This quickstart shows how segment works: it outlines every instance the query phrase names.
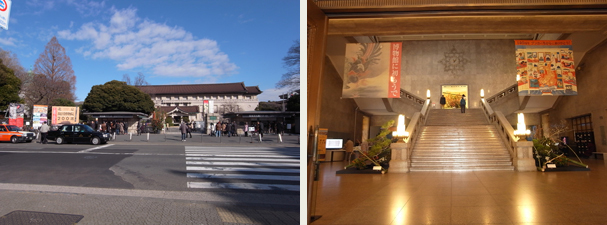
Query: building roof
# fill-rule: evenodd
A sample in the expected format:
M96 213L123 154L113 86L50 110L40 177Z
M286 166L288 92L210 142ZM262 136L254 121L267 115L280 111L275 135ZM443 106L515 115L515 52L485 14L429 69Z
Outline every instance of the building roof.
M176 85L157 85L135 86L142 91L151 95L183 95L206 94L242 94L257 95L262 93L258 87L259 86L254 86L246 87L243 82L237 83L229 83L207 84L198 84Z
M160 110L166 113L170 112L176 109L189 114L198 113L199 111L199 107L197 106L162 106L161 105Z

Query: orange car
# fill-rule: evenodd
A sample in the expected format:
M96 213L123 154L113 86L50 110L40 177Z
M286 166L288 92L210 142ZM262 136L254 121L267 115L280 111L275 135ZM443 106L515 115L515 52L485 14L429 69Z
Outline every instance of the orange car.
M22 142L24 142L28 140L28 139L25 134L19 132L17 127L13 125L0 124L0 140L1 142L5 142L9 141L13 143ZM17 128L17 129L13 129L16 128Z

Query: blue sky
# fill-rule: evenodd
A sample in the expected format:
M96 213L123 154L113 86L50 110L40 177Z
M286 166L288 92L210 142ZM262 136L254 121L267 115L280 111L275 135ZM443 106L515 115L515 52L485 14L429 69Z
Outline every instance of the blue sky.
M300 2L295 0L264 0L260 1L242 0L213 1L209 0L178 0L168 1L150 0L144 1L104 0L12 0L8 31L0 29L0 48L16 54L24 68L29 71L52 37L56 36L70 58L77 78L76 89L77 101L84 101L92 86L102 84L112 80L122 80L123 74L129 74L132 80L140 72L146 75L146 80L153 85L172 84L216 83L244 82L248 86L259 86L264 93L259 96L260 101L278 100L278 95L287 90L276 90L275 85L286 71L281 61L295 41L300 39Z

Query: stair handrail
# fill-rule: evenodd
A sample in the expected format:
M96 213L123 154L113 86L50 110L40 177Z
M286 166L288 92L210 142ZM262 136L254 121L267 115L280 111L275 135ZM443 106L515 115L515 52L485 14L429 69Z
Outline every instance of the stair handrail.
M425 104L425 100L403 89L400 89L400 93L401 99L407 99L414 102L415 103L420 105L424 105Z
M488 98L485 99L487 99L487 103L491 104L513 93L518 93L518 83L516 83L508 87L501 91L497 92L498 93Z
M423 106L421 111L420 112L416 112L414 113L406 130L409 134L410 135L407 141L409 147L407 149L407 158L410 162L412 152L412 148L417 140L417 137L419 132L417 131L421 130L426 123L427 115L430 108L430 103L431 103L430 99L426 99Z
M517 144L518 138L514 134L514 129L505 117L502 112L498 111L493 111L489 103L485 99L481 99L481 105L486 117L488 121L492 124L498 129L500 136L505 144L509 152L512 160L516 158L516 151L515 151Z

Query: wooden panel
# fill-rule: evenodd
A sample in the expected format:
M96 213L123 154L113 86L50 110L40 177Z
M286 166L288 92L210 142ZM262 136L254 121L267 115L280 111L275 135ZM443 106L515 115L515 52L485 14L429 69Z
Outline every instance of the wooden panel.
M599 31L604 30L607 24L607 15L598 14L594 15L527 15L473 16L417 16L413 17L367 18L333 18L329 19L329 30L328 35L351 36L407 35L414 34L433 34L456 33L566 33Z

